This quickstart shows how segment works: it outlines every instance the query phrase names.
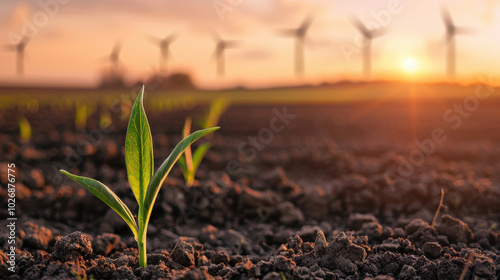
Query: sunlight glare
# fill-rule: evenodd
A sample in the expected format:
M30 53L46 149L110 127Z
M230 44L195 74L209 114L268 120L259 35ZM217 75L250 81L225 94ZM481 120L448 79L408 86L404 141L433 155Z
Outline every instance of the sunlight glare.
M402 68L405 72L410 73L415 73L418 69L418 64L416 60L412 57L407 57L403 60L402 64Z

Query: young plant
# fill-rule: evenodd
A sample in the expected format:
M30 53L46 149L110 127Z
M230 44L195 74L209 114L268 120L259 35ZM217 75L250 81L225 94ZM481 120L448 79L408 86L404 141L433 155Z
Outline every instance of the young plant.
M20 139L21 143L28 143L30 140L32 136L32 131L31 126L29 122L24 116L20 116L18 119L19 131Z
M200 125L202 128L206 128L216 126L218 123L221 115L229 108L229 104L226 100L222 99L217 99L210 104L208 111L203 119L201 120Z
M102 110L101 111L99 118L99 127L102 129L107 129L111 127L112 125L112 118L109 112L110 111Z
M187 148L185 152L181 157L179 161L185 181L187 186L190 187L194 184L195 178L196 173L199 166L204 157L210 148L211 144L210 142L206 142L198 147L193 153L190 147ZM220 99L211 103L211 104L205 118L201 122L201 127L206 128L216 126L222 113L227 110L228 104L224 100ZM187 117L184 125L182 137L187 137L191 131L191 127L192 121L190 117Z
M75 105L75 128L78 130L84 130L86 127L88 118L91 116L95 109L95 105L87 101L80 101L82 102L77 102Z
M187 186L190 187L194 184L196 172L202 160L208 151L211 144L207 142L199 146L192 154L191 147L187 147L183 155L179 159L179 163L182 169L183 174ZM191 118L187 117L185 123L183 130L183 134L182 137L185 138L190 133L191 127Z
M146 237L148 224L154 204L160 189L173 166L185 150L194 142L204 136L220 128L218 126L197 131L191 134L180 141L154 174L154 166L152 138L148 121L145 113L143 104L144 86L143 86L133 106L131 113L126 136L125 151L125 156L128 179L131 188L138 203L139 207L137 218L137 223L129 209L115 193L104 184L96 180L71 174L64 170L59 170L65 175L84 186L87 190L99 198L117 213L127 224L133 233L138 244L139 256L139 263L141 267L147 267L146 242Z
M432 227L436 227L437 223L437 219L440 211L443 205L444 199L444 189L441 189L441 195L440 202L436 211L431 225Z

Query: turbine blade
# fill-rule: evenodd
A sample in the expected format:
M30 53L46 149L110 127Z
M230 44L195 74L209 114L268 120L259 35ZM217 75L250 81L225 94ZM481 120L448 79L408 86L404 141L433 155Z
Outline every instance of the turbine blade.
M467 27L460 26L456 27L455 28L455 34L463 35L467 35L474 34L475 32L475 30L471 28Z
M216 30L212 30L210 33L211 36L215 42L219 42L223 40L222 39L218 32Z
M2 48L6 51L13 51L13 52L17 51L16 46L12 45L3 45Z
M289 37L293 37L297 36L298 32L298 29L280 29L275 32L280 36Z
M163 39L163 41L165 41L169 43L169 44L175 41L179 37L177 33L175 32L173 33L172 33L168 36Z
M111 56L115 56L118 57L120 53L122 47L122 43L121 41L117 41L114 46L111 53Z
M31 40L27 37L23 37L21 41L18 44L18 46L24 49L26 46L30 41Z
M362 21L358 18L354 16L351 19L352 24L356 27L361 34L366 38L370 38L372 34L371 33L366 27Z
M442 6L441 9L441 15L444 23L447 28L453 28L454 26L454 24L450 13L448 8L446 6Z
M310 14L306 16L298 29L305 33L310 27L314 19L314 15Z
M154 44L158 44L161 43L162 40L159 38L155 36L150 34L146 34L145 37L147 40Z
M239 46L241 42L236 40L227 40L225 41L224 42L224 48L234 48Z
M370 38L375 38L380 37L384 35L388 32L388 29L386 28L377 28L379 29L371 30L370 33Z

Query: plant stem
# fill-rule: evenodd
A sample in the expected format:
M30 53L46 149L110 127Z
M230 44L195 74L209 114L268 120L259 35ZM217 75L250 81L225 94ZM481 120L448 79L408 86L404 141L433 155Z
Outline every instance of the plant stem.
M137 242L138 242L139 258L139 263L141 267L147 267L147 253L146 238L147 226L144 225L143 214L143 207L140 206L139 209L138 217L139 229L139 234Z
M147 267L147 260L146 241L146 234L142 234L142 236L140 236L138 241L139 259L139 265L144 268Z
M444 189L441 189L441 195L440 202L437 209L431 225L432 227L436 227L437 218L442 206L443 206L444 196Z
M194 174L193 170L189 170L191 171L188 171L188 174L186 178L186 185L189 187L193 186L194 180Z

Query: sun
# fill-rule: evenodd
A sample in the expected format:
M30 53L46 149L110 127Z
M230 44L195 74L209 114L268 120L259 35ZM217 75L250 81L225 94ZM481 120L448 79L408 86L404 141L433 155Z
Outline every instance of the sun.
M407 57L402 61L402 65L401 66L404 72L405 71L407 73L412 74L418 71L418 63L416 59L412 57Z

